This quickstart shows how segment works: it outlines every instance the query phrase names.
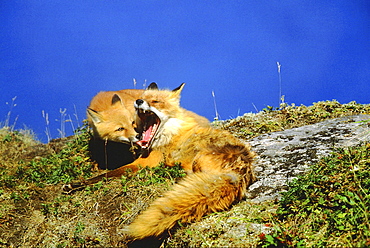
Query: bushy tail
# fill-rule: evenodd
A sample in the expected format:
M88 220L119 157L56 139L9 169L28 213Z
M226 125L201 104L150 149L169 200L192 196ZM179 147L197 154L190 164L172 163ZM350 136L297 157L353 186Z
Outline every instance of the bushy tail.
M175 185L171 191L165 193L164 196L154 201L147 210L137 217L127 230L129 235L135 239L142 239L151 236L158 236L166 230L171 228L179 221L186 223L198 220L203 216L210 213L224 210L228 208L235 200L239 200L242 185L239 174L232 172L227 172L219 174L213 174L200 172L186 176L184 180Z

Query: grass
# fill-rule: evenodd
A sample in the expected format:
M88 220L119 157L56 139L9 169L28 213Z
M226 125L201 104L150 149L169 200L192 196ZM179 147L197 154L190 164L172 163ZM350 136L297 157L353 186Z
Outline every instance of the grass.
M89 161L88 146L88 142L87 144L89 134L85 125L84 128L77 130L75 135L71 142L63 144L63 149L58 153L50 151L50 154L44 157L35 156L38 158L27 161L26 157L22 156L22 150L28 149L30 154L38 152L38 147L43 146L38 142L29 142L28 146L25 141L27 136L17 132L5 132L2 139L4 147L1 154L13 154L10 156L15 164L11 173L9 173L8 168L5 168L8 175L8 177L0 178L0 186L12 186L14 183L14 179L21 180L28 183L34 183L41 187L51 184L56 184L62 182L68 182L79 177L86 177L91 176L91 172L92 162ZM19 148L19 143L22 147L20 152ZM19 157L13 157L17 154L18 153Z
M284 130L302 126L317 123L329 119L345 116L360 114L370 114L370 105L359 104L355 102L351 102L347 104L341 104L335 100L330 101L321 101L309 106L302 105L298 106L294 104L289 105L287 104L280 108L275 108L268 106L261 112L255 114L249 113L231 120L221 121L214 122L214 126L228 130L238 137L241 138L249 139L265 133Z
M153 168L144 168L134 175L129 174L119 179L100 182L70 196L61 194L61 184L76 180L80 180L102 173L95 170L96 164L90 158L88 147L90 132L86 125L75 132L77 133L72 137L52 142L46 145L32 140L28 135L17 131L11 131L6 128L0 129L0 155L1 159L0 174L0 247L22 246L27 247L76 247L101 245L102 246L117 246L125 244L120 234L109 232L101 233L108 228L123 226L129 222L144 208L152 201L175 183L176 179L185 175L179 165L171 168L160 166ZM101 217L96 221L97 211ZM122 195L125 199L122 203Z
M134 175L129 174L117 179L104 180L72 195L64 195L61 191L61 184L75 180L81 180L101 173L96 170L96 164L90 158L88 147L90 132L86 125L77 130L73 137L55 140L46 145L36 141L31 131L21 130L12 130L6 127L0 128L0 247L126 247L128 242L123 230L138 214L183 176L185 172L178 166L170 168L162 166L150 169L144 168ZM339 150L312 167L312 172L293 182L281 202L269 202L261 204L255 204L247 200L235 205L231 210L204 217L202 221L180 227L164 242L164 247L208 247L223 246L244 247L259 246L264 247L285 246L300 247L335 246L339 244L355 246L369 246L369 162L369 143L363 146ZM269 107L257 114L247 114L232 120L214 122L215 127L228 129L238 137L249 138L268 132L281 130L313 123L345 115L370 113L370 106L355 103L341 104L335 101L317 102L309 107L303 106L287 105L282 108L276 109Z
M264 247L281 245L296 247L370 247L370 168L370 142L362 146L345 149L339 149L330 156L323 159L311 167L311 172L300 177L291 183L289 191L283 194L283 198L279 203L279 208L273 218L275 232L266 236L260 241Z

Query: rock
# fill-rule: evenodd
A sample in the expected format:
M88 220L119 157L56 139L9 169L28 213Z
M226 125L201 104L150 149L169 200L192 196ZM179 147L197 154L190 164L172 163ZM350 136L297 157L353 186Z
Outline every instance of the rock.
M279 199L281 192L286 190L288 182L295 178L299 175L308 171L309 165L318 162L322 157L330 155L334 148L355 146L370 141L370 134L369 123L360 121L370 120L370 115L357 115L338 118L329 120L315 124L300 127L283 131L270 133L259 136L248 141L252 145L252 149L258 154L255 164L255 171L259 180L249 187L248 198L253 198L252 201L257 203L269 200Z

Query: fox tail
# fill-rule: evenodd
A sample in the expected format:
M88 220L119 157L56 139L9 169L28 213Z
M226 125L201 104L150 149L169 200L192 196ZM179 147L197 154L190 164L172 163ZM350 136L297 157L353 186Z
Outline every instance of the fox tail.
M142 239L151 236L159 236L165 231L172 228L178 221L186 223L198 220L203 216L212 213L228 209L232 203L241 198L244 191L245 185L239 174L230 171L217 174L198 172L187 176L180 182L174 186L172 190L165 193L164 196L156 200L150 205L148 209L141 214L130 224L126 230L129 235L135 239Z

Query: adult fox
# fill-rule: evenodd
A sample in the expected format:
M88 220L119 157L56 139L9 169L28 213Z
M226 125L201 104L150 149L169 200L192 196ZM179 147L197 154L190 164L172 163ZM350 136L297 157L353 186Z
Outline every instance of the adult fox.
M250 145L244 143L233 136L229 132L199 125L194 117L190 116L179 106L180 95L184 84L172 91L148 89L142 94L141 99L135 100L135 105L138 115L142 122L143 128L142 140L137 143L144 149L149 150L147 158L142 157L127 165L81 183L65 185L64 189L68 191L76 187L94 183L105 177L116 177L122 175L129 169L135 172L141 167L155 167L161 162L171 167L179 162L187 173L184 179L175 185L171 191L166 192L163 196L155 201L127 227L128 234L134 239L141 239L152 236L158 236L175 225L177 221L188 222L198 220L203 216L210 213L224 210L243 198L249 185L256 180L251 163L256 154L250 150Z

